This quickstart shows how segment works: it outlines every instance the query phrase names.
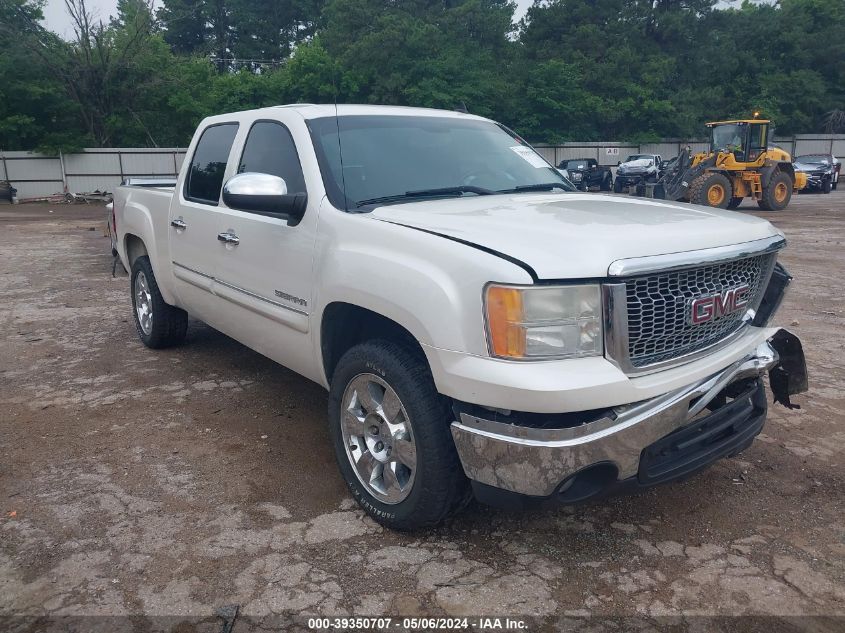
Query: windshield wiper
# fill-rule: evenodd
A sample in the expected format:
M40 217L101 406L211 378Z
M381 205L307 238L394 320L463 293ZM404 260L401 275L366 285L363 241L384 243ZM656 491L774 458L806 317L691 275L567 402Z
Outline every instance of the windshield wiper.
M490 195L496 192L485 188L473 186L463 186L459 186L408 191L404 193L362 200L357 203L358 208L371 204L395 202L408 199L447 196L457 197L467 193L473 193L479 195Z
M514 193L521 192L544 191L550 191L555 188L559 188L568 191L568 187L564 183L551 182L549 183L542 183L527 185L523 185L512 188L511 189L499 190L499 193Z

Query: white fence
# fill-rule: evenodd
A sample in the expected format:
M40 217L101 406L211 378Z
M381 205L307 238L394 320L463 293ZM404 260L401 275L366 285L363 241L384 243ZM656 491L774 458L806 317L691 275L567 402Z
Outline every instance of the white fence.
M0 181L9 180L18 191L18 199L38 198L66 192L75 193L90 192L95 190L112 192L125 177L176 176L187 152L185 148L115 148L111 149L86 149L79 153L50 156L18 151L0 151ZM556 165L562 160L572 158L595 158L600 164L614 166L630 154L643 153L659 154L664 158L674 157L689 144L694 152L705 150L708 145L700 140L669 139L656 143L638 145L615 142L571 142L558 145L536 144L536 149L548 160ZM845 135L808 134L785 138L777 138L772 142L795 155L814 153L831 153L840 158L845 157Z
M36 198L65 192L78 193L98 190L112 192L126 176L174 176L178 173L186 152L185 148L115 148L111 149L87 149L79 153L46 156L30 152L0 151L0 181L7 180L17 189L19 199Z

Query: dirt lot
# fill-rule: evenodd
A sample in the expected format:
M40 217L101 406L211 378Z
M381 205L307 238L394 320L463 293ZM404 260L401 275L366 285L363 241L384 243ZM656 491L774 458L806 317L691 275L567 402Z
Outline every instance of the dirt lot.
M108 240L102 236L102 207L31 205L0 209L0 616L128 616L110 621L109 630L221 630L214 609L239 603L242 616L234 631L283 624L290 613L333 615L533 615L532 629L630 630L632 621L584 620L583 615L643 617L637 626L670 622L695 629L698 615L841 616L838 620L769 621L767 632L789 626L826 631L845 629L845 298L845 193L797 196L788 211L769 216L791 239L782 259L797 279L777 321L802 337L810 367L811 392L798 398L802 410L773 409L763 434L742 456L721 462L689 481L634 496L544 513L512 514L475 505L450 524L432 533L405 535L385 531L364 516L352 502L336 470L326 431L326 393L318 387L198 322L192 322L186 347L160 352L147 351L138 341L130 314L127 276L112 277ZM0 629L37 630L46 622L17 617L0 620ZM81 620L80 631L101 620ZM743 628L729 619L724 630Z

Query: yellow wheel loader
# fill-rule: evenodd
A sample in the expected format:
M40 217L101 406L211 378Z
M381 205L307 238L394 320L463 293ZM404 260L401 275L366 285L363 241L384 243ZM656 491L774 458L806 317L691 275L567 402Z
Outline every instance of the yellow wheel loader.
M692 154L689 149L682 151L674 165L666 170L654 185L653 197L682 201L713 207L733 209L738 207L745 198L753 198L762 210L781 210L787 206L793 193L805 187L807 180L806 173L795 172L789 153L779 148L768 146L770 121L759 119L707 122L710 133L710 146L707 152Z

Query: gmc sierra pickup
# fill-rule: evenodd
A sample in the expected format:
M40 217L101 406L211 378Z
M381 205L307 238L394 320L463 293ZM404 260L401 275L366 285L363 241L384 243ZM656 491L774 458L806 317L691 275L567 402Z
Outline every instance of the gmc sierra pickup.
M769 323L791 278L776 260L785 237L766 220L716 209L579 192L521 138L495 122L458 112L379 106L291 105L210 117L199 125L175 184L146 180L121 186L116 193L113 218L118 255L129 272L133 312L140 340L151 349L182 343L189 314L328 389L328 425L341 474L361 507L384 525L402 530L434 525L461 508L473 493L484 502L509 505L572 501L676 480L747 447L764 426L767 404L762 377L768 370L775 399L790 405L789 396L807 389L801 342Z

